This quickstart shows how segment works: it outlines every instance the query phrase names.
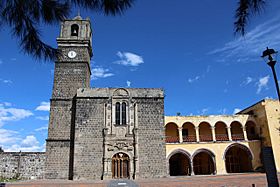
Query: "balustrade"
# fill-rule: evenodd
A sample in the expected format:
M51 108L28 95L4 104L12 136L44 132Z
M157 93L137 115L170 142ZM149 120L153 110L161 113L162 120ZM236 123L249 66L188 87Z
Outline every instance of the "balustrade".
M179 137L177 137L167 136L166 139L166 143L179 143Z
M200 138L201 143L202 142L206 142L213 141L212 135L201 135L199 136Z
M178 128L178 137L174 136L166 136L166 143L174 143L193 142L203 142L228 141L237 141L258 140L260 139L258 135L256 134L247 133L247 131L243 129L243 134L232 134L229 126L227 129L226 134L216 134L214 128L212 128L212 132L208 135L209 134L204 135L200 135L199 132L199 127L196 127L195 130L195 134L184 136L182 134L182 128ZM248 135L248 139L246 138Z
M229 139L227 134L216 134L216 141L229 141Z
M183 138L183 142L196 142L196 135L189 135L184 137Z
M232 140L235 141L240 140L244 140L244 135L242 134L232 134Z

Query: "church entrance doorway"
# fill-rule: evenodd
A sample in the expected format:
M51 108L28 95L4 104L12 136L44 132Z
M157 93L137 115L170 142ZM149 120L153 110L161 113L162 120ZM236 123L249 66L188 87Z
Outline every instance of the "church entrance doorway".
M112 178L117 178L115 179L124 178L129 178L129 156L127 154L123 153L116 153L112 158Z
M172 155L170 159L169 160L169 166L170 176L176 176L191 175L191 170L190 159L185 154L179 153L175 153L177 154Z

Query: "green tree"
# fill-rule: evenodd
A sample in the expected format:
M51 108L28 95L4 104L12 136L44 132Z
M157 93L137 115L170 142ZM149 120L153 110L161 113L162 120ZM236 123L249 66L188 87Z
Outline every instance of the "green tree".
M265 0L239 0L237 10L236 8L235 15L235 19L236 19L234 23L235 29L235 33L239 33L242 35L246 34L245 33L245 29L251 16L253 16L259 14L264 8L265 4Z
M4 152L5 151L1 148L3 147L0 147L0 153Z
M43 42L41 39L39 28L42 25L50 25L57 24L68 16L74 7L78 7L90 10L104 13L104 15L114 15L121 14L127 9L131 7L134 1L135 0L1 0L0 5L0 28L6 27L10 27L12 36L16 37L19 41L19 45L22 50L26 53L33 56L37 59L51 60L55 60L57 50L49 45Z

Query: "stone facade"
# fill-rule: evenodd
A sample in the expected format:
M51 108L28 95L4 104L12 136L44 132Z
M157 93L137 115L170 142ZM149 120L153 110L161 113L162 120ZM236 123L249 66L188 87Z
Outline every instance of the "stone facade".
M125 154L129 156L129 178L136 178L159 177L165 176L166 172L166 164L161 161L165 159L165 142L163 124L164 124L163 97L163 91L160 89L128 89L99 88L95 89L79 89L77 93L76 102L75 134L74 149L74 179L81 179L87 178L96 179L111 179L113 174L112 167L112 158L115 154L120 153ZM126 103L126 109L127 113L125 117L126 124L117 125L115 113L116 103Z
M0 153L0 178L10 178L29 179L42 179L44 175L45 153L39 152L2 152L4 153Z

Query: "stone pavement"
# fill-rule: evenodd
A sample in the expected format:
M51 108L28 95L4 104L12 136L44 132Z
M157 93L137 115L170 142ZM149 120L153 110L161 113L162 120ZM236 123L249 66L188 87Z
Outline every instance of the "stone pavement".
M263 187L267 186L266 178L265 174L261 173L250 173L248 174L235 174L231 175L209 176L202 176L170 177L158 179L146 179L131 181L126 180L102 181L77 181L55 180L45 180L23 181L11 183L4 184L0 185L0 187L25 187L23 186L32 187L68 187L137 187L135 186L144 187Z

